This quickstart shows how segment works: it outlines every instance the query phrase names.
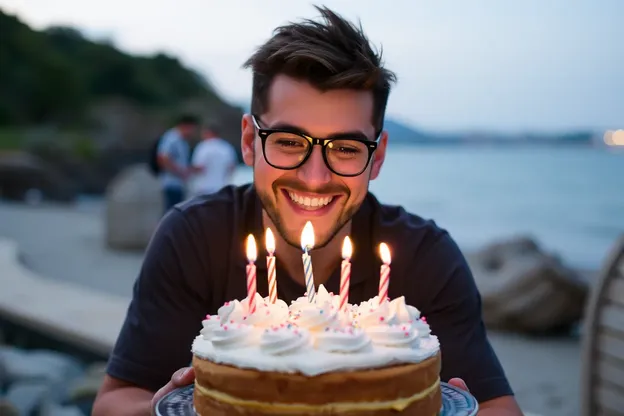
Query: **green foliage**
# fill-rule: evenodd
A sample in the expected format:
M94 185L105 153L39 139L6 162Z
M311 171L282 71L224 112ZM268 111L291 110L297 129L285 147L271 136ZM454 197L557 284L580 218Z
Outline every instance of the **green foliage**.
M162 106L173 107L189 99L198 99L222 103L201 76L181 64L176 58L161 54L149 57L137 57L122 52L111 45L88 40L74 28L54 27L41 31L34 31L15 17L0 11L0 65L2 72L0 79L0 126L18 126L48 124L76 127L87 122L86 117L90 106L106 98L121 97L142 106L157 107Z

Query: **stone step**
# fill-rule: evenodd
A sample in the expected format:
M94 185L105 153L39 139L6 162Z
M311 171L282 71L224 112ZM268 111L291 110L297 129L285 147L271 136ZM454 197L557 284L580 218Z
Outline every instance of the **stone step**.
M19 261L18 248L13 241L0 238L0 318L33 331L41 333L51 338L74 345L95 354L106 355L111 351L120 330L129 302L128 298L100 292L84 287L39 276L26 268Z

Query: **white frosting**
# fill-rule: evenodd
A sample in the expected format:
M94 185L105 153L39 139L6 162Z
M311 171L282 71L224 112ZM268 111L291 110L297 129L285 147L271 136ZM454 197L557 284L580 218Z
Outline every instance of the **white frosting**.
M310 376L332 371L381 367L394 364L419 362L436 354L439 350L438 340L431 332L428 324L421 319L419 310L405 303L405 298L401 297L378 304L377 297L357 305L347 305L346 311L338 311L339 297L330 293L321 284L314 303L309 303L305 296L292 302L290 306L280 300L273 304L256 293L256 311L250 315L248 299L230 301L220 308L217 315L207 316L202 323L202 329L192 344L192 351L195 355L219 363L260 370L294 373L299 372Z
M348 353L366 352L372 350L370 337L361 329L350 326L345 328L327 328L316 336L316 342L315 347L320 350L329 352Z
M265 353L272 355L280 355L298 353L310 346L310 335L308 331L302 328L298 328L290 324L273 327L265 330L260 339L260 350Z

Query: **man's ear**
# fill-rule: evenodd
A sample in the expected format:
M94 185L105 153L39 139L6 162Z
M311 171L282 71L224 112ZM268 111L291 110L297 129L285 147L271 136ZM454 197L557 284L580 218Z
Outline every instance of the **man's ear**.
M374 153L371 161L372 165L370 179L373 180L377 178L380 172L385 159L388 137L388 133L385 131L383 131L379 140L377 148Z
M241 151L243 160L246 165L253 167L254 163L255 151L255 141L256 133L254 125L250 114L244 114L241 121Z

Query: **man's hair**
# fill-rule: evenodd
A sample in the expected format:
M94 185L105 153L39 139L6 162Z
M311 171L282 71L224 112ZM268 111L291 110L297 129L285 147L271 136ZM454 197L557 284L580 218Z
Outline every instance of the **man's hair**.
M221 133L221 126L219 122L212 120L204 122L203 127L204 129L209 131L216 135L222 134Z
M199 125L200 121L199 117L193 114L182 114L177 117L175 124L178 125Z
M306 81L321 91L341 89L367 90L372 92L374 101L373 124L377 130L381 130L391 86L396 80L396 75L383 67L381 50L377 52L371 46L361 26L355 26L328 8L315 6L322 16L324 22L317 22L309 19L279 27L274 32L272 37L258 49L245 63L242 67L252 69L253 79L251 112L255 114L262 114L268 110L268 92L275 75L282 74L300 80Z

